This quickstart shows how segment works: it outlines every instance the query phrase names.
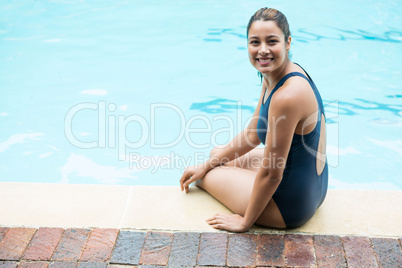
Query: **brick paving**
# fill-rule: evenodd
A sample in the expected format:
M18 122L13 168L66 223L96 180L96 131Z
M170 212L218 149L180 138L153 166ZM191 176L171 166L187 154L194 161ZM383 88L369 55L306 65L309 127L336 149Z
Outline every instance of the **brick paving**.
M336 236L328 236L318 235L314 237L314 241L315 251L317 266L322 267L346 267L346 260L342 243L341 238Z
M257 266L272 266L281 267L285 265L285 253L284 255L285 246L284 235L279 235L261 234L257 236L258 240L257 245L257 257L256 261Z
M39 228L36 232L30 243L24 253L23 258L24 260L28 260L37 261L46 260L50 259L62 235L64 230L60 228Z
M132 231L96 228L91 230L87 229L36 228L16 228L0 227L0 268L17 267L26 268L94 268L103 267L107 268L138 267L148 268L169 267L275 267L402 267L402 239L341 236L286 234L264 234L246 233L238 234L222 232L180 232Z
M293 267L310 267L315 265L315 255L313 243L313 237L310 235L291 235L287 234L285 237L285 253L286 265Z

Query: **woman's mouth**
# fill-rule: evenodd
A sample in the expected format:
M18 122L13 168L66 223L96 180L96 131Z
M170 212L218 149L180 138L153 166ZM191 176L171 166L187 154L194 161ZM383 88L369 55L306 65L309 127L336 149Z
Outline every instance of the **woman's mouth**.
M270 63L273 59L274 58L257 58L257 61L262 65L266 65Z

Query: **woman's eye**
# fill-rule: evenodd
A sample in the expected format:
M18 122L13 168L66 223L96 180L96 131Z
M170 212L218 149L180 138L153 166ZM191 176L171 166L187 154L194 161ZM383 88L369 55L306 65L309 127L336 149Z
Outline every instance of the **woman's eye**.
M277 43L277 40L270 40L267 42L272 44L274 43Z
M249 42L251 43L249 44L258 44L259 42L254 40Z

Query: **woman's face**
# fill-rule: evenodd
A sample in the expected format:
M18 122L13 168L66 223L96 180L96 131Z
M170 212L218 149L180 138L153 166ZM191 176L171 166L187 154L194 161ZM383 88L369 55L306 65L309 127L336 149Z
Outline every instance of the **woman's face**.
M257 70L263 74L268 74L273 72L279 68L288 59L288 51L290 48L290 43L291 39L290 36L288 42L285 42L284 35L282 31L274 21L265 21L259 20L253 22L249 30L248 37L248 50L250 62Z

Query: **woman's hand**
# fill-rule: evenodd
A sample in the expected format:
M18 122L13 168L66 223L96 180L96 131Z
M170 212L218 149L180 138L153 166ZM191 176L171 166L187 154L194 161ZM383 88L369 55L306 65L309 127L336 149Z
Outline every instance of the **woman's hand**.
M207 172L209 171L208 167L205 163L197 165L186 168L180 180L181 191L185 190L186 194L187 193L189 189L189 185L193 182L194 182L204 177Z
M206 220L206 222L216 229L225 230L232 232L244 232L248 230L251 226L248 226L245 221L245 218L240 215L236 214L223 214L217 213L219 214L216 214L212 217Z

